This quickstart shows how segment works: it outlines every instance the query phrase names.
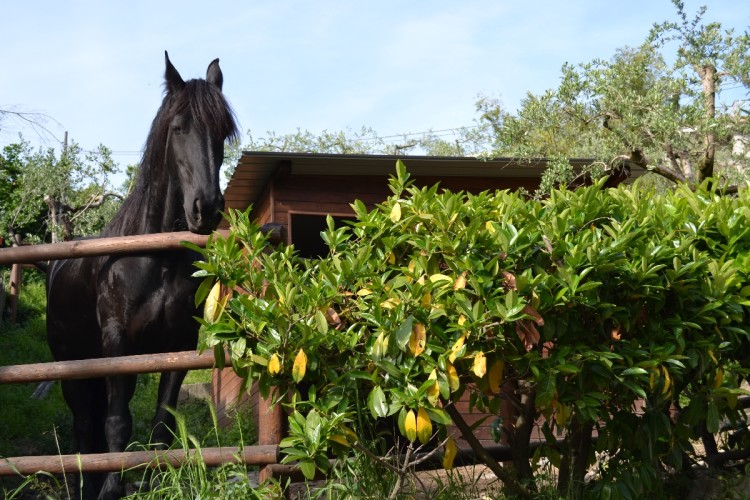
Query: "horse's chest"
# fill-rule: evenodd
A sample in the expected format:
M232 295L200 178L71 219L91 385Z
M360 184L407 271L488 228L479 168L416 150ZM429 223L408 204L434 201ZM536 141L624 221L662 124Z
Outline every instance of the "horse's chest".
M104 322L111 321L127 332L127 336L132 339L153 336L163 337L167 331L193 329L195 311L194 296L199 281L191 276L193 266L181 261L158 260L152 261L124 260L112 266L101 288L103 293L99 297L99 307L100 321Z

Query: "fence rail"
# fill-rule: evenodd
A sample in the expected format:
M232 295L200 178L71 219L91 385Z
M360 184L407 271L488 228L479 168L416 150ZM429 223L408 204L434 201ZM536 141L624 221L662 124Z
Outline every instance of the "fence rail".
M242 463L261 466L279 463L279 447L275 445L257 445L242 447L225 447L203 448L199 450L180 450L138 451L111 453L58 455L0 458L0 476L20 475L28 475L43 471L55 474L86 472L118 472L123 470L140 469L169 465L177 467L198 456L206 466L216 466L226 463Z
M114 358L100 358L6 366L0 367L0 384L4 384L92 378L116 375L128 375L137 374L213 368L215 364L214 352L205 352L201 354L194 351L183 351L166 353L125 356ZM228 358L224 358L225 364L229 362Z
M199 454L206 466L215 466L230 462L261 466L261 481L273 474L273 465L279 462L279 444L281 437L281 410L262 398L259 404L259 446L204 448L200 450L170 450L46 456L0 457L0 476L21 474L26 475L42 471L52 473L113 472L131 469L163 466L167 464L177 467ZM213 352L198 353L193 351L177 352L8 366L0 367L0 384L91 378L121 374L135 374L213 368L217 365ZM91 239L0 249L0 265L14 264L14 270L20 271L20 264L35 263L42 261L108 255L118 255L180 249L184 240L199 246L205 246L210 236L184 232ZM284 239L281 226L268 224L260 230L268 234L271 245L278 245ZM229 231L215 231L222 236L226 236ZM16 289L20 284L20 276L16 280Z
M94 256L115 255L144 252L164 251L182 248L182 242L187 241L200 246L205 246L209 236L197 234L187 231L178 232L85 239L43 244L13 247L0 250L0 265L32 263L43 261ZM226 229L215 233L225 236L230 233Z

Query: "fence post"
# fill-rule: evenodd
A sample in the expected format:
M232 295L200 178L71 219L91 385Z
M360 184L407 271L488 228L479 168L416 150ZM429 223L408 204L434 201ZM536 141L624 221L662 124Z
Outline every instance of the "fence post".
M0 276L0 324L2 324L5 309L6 295L4 283L4 277Z
M22 267L20 263L17 262L12 264L9 282L9 309L9 321L13 324L17 323L17 315L22 277ZM20 247L22 244L22 240L20 236L13 231L11 247Z
M283 421L283 413L280 402L272 404L274 397L278 395L277 391L274 387L266 400L258 394L258 445L278 445L282 439ZM271 478L273 474L273 470L271 466L263 466L259 472L259 484Z
M22 266L19 264L13 264L11 269L10 280L10 313L9 318L10 322L14 324L17 323L17 316L19 299L22 276Z

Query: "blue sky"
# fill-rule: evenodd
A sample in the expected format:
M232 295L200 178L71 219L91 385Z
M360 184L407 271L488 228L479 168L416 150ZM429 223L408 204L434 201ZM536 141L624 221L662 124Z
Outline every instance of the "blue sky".
M584 63L596 58L610 58L616 48L641 44L654 22L676 19L670 0L583 0L411 1L380 0L376 2L312 1L121 1L31 1L4 2L0 35L0 108L42 112L55 119L46 123L56 138L42 138L17 123L6 120L0 133L0 146L16 141L19 129L34 146L57 146L65 131L86 150L104 144L115 152L115 160L123 166L137 162L152 119L161 101L165 48L184 78L203 77L209 61L219 56L225 79L224 91L236 112L242 129L261 135L270 130L282 135L300 128L315 132L372 127L381 136L449 129L472 125L476 116L474 105L478 94L498 96L506 109L513 110L528 91L538 93L557 85L562 63ZM708 4L708 18L742 31L750 24L750 7L745 0L684 1L691 16L700 5Z

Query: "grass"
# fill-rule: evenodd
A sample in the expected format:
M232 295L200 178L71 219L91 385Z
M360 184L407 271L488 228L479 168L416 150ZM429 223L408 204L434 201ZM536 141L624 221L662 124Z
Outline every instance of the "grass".
M33 399L32 395L38 383L0 385L0 457L67 454L73 451L72 428L72 416L63 399L59 383L54 384L44 399ZM53 361L46 341L45 312L45 294L43 276L33 272L26 272L19 307L18 324L12 325L6 322L0 325L0 366ZM202 447L255 442L256 435L251 416L246 412L236 414L232 425L225 429L216 429L210 401L196 399L180 403L179 408L182 421L193 436L206 436L199 442ZM137 443L148 443L151 431L150 424L156 405L159 374L145 374L139 376L135 395L131 403L134 424L132 442ZM59 491L59 479L45 476L26 478L0 478L0 496L21 486L39 491L48 488ZM210 383L211 370L190 371L185 383Z

